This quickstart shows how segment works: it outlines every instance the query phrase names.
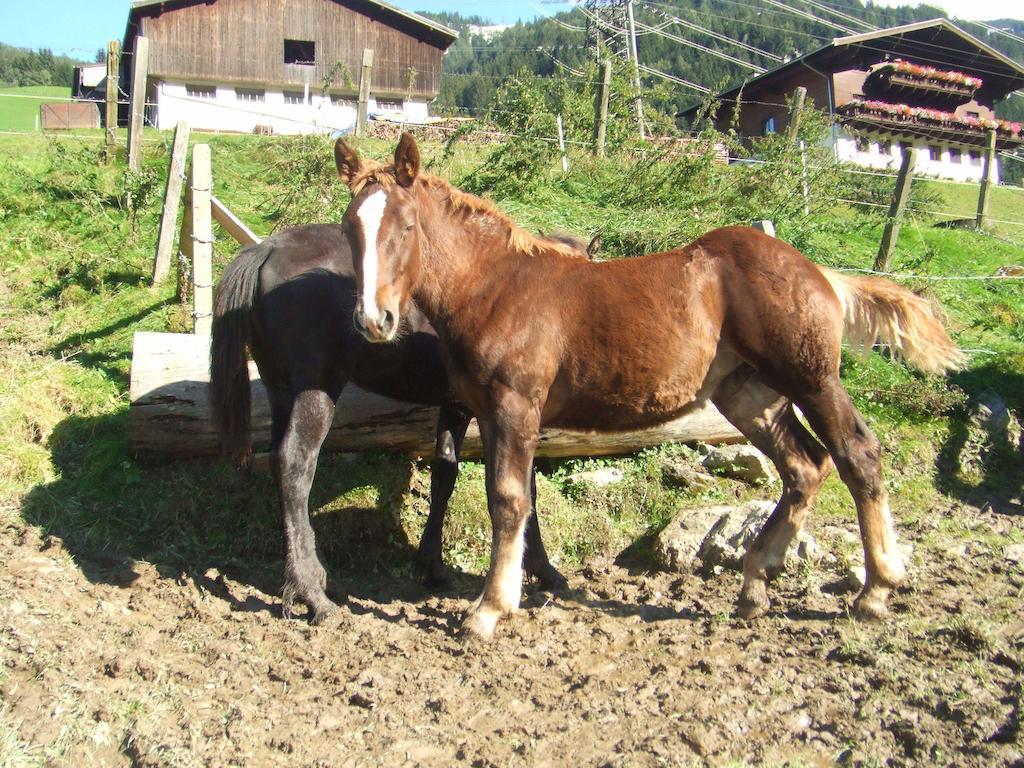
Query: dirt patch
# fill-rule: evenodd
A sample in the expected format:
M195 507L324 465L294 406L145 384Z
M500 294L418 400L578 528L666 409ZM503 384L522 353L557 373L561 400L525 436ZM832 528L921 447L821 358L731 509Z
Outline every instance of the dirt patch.
M1021 530L1021 517L957 507L901 532L915 547L911 585L893 599L894 617L882 626L849 621L840 573L834 565L785 575L775 584L773 613L750 624L731 617L740 577L730 571L708 579L641 572L606 561L569 574L572 590L554 595L530 589L520 614L502 623L492 645L468 645L455 635L457 618L480 587L480 577L460 575L451 594L431 595L399 575L342 580L349 604L323 627L280 619L279 598L260 589L258 574L190 573L102 554L74 561L55 538L40 540L30 529L8 528L0 539L4 566L0 584L0 642L2 649L2 734L6 758L87 764L178 765L678 765L723 763L1017 765L1023 761L1021 732L1024 574L995 547L936 534L944 516L1010 535ZM811 528L827 547L827 527Z

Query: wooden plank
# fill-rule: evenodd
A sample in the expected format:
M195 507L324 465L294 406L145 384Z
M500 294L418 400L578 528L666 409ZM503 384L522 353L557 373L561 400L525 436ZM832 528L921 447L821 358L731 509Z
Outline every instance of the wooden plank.
M152 277L152 283L154 287L166 278L170 267L170 260L174 242L174 231L176 227L186 163L190 130L188 125L183 121L176 126L168 172Z
M873 267L876 272L887 272L901 226L904 209L909 197L916 158L916 149L911 148L904 151L902 160L878 253Z
M994 177L996 144L996 134L994 129L988 129L986 139L986 147L981 181L980 185L976 221L976 225L979 229L983 229L987 223L990 194L990 186Z
M263 240L254 233L228 208L215 196L211 196L212 216L241 246L259 244Z
M132 84L131 103L128 132L128 164L130 169L136 171L140 168L142 130L145 119L145 105L148 76L149 48L149 39L143 36L137 36L135 42L132 59Z
M130 387L129 427L131 448L136 455L149 458L205 456L218 453L218 442L209 407L209 336L136 332L134 339ZM339 400L336 415L325 442L327 449L339 451L386 449L416 456L430 456L434 449L437 408L403 403L369 393L349 384ZM671 441L738 442L744 438L710 405L660 427L633 432L604 434L543 430L537 455L557 457L623 454ZM269 444L270 418L269 403L254 363L248 364L252 388L252 431L256 449ZM474 423L467 437L464 453L468 458L482 455L479 434Z
M198 144L193 148L191 184L192 207L192 271L194 334L208 336L211 329L213 304L212 255L211 189L212 185L210 145Z
M357 110L357 121L354 133L358 136L365 134L368 115L368 102L370 91L374 57L373 49L365 48L363 53L359 85L359 92Z
M106 75L105 104L105 155L107 162L112 162L116 154L116 137L118 121L118 95L121 44L119 40L112 40L108 43Z

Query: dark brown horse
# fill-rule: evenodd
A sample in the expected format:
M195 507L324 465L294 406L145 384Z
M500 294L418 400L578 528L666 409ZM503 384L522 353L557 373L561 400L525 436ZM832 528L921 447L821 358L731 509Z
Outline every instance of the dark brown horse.
M335 147L337 169L354 194L342 221L354 252L359 296L354 323L369 340L386 341L413 301L438 331L453 387L476 415L485 444L488 503L493 527L492 556L483 591L462 625L474 636L491 637L498 617L519 607L524 524L529 513L530 467L541 426L607 431L641 428L672 419L709 400L776 465L783 481L782 497L745 557L738 613L751 618L768 610L767 581L781 569L784 555L834 463L856 504L866 562L867 582L853 604L857 615L884 617L888 593L905 578L881 472L879 442L853 406L838 377L843 330L859 348L883 340L897 354L924 371L940 373L960 363L961 355L924 299L890 282L872 277L852 277L819 267L784 242L744 226L716 229L683 248L638 258L595 263L567 257L566 249L530 236L488 202L456 190L441 179L421 174L417 143L406 133L398 145L392 166L367 168L341 140ZM818 437L807 431L793 410L798 406Z
M440 406L435 455L432 462L430 511L418 550L417 567L429 587L444 586L448 577L441 558L443 517L456 480L460 448L472 414L454 398L440 355L437 337L424 316L413 307L402 317L402 332L396 344L372 345L353 330L351 319L357 298L351 252L340 225L323 224L292 228L276 234L257 245L244 248L228 266L217 289L211 351L211 398L224 449L242 466L249 459L250 390L246 362L246 348L251 349L270 399L272 466L278 489L286 538L286 573L283 594L283 615L291 617L296 600L309 606L313 622L322 621L336 606L325 594L326 574L318 558L308 512L308 499L321 446L334 416L335 403L347 382L352 381L369 391L408 402ZM526 569L548 588L562 587L566 581L548 561L534 514L527 525ZM550 242L562 244L581 258L594 254L596 238L589 247L567 235L552 235Z

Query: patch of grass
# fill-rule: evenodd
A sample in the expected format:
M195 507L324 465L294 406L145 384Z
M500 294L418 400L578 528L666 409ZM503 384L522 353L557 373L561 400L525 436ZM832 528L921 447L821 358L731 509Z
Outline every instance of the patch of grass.
M19 87L0 88L0 131L37 131L37 119L40 113L40 104L70 98L72 90L68 87L54 86L29 86Z

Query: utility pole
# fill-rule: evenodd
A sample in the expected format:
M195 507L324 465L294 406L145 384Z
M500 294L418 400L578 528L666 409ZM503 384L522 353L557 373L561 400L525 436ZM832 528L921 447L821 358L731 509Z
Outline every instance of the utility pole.
M635 105L639 135L642 140L646 138L641 95L641 87L634 15L633 8L633 0L627 0L626 8L627 12L627 37L628 49L633 67L633 73L634 87L636 92Z

